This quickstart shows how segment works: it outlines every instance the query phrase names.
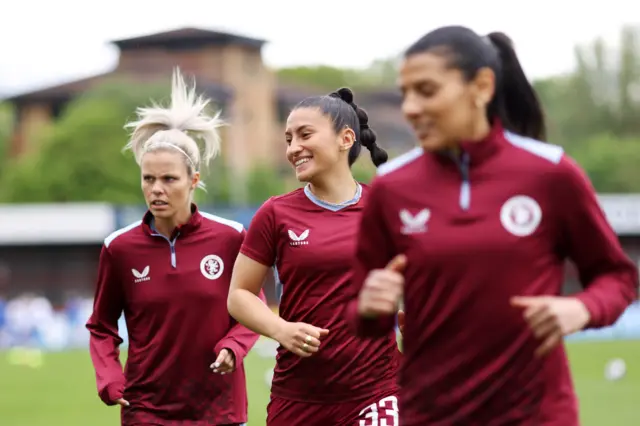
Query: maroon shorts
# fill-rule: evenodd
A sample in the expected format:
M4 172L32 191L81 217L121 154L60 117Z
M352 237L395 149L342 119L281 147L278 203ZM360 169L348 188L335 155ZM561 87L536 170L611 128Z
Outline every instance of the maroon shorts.
M267 426L382 426L399 426L397 396L393 394L382 394L363 399L334 404L303 402L274 397L270 401L267 408Z

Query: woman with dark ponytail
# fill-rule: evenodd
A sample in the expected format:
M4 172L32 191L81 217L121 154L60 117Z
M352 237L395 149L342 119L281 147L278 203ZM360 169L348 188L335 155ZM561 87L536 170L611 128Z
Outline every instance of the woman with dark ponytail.
M521 68L509 38L500 32L481 37L469 28L442 27L425 35L407 50L400 73L404 112L422 146L380 167L361 220L353 276L354 285L362 287L349 309L354 329L363 336L386 336L393 328L395 311L403 297L405 314L403 367L400 378L401 425L426 425L578 426L577 404L563 342L564 336L586 328L611 326L638 295L638 269L626 255L600 207L595 192L584 172L557 146L544 143L545 129L541 104ZM561 295L567 258L577 266L584 290L571 296Z
M343 88L326 96L308 98L299 103L288 116L285 133L287 158L295 170L298 180L307 184L304 188L267 200L254 217L234 268L228 303L229 312L239 323L280 343L268 407L267 426L345 425L354 426L376 419L389 426L398 426L397 388L396 379L400 357L393 328L380 340L361 340L350 334L343 307L356 291L350 281L351 260L360 216L369 195L369 187L354 180L350 167L357 159L363 146L369 151L374 165L379 166L387 160L387 153L377 145L375 132L369 126L367 113L355 104L352 90ZM263 305L258 297L265 277L271 267L275 267L279 280L282 284L279 316Z

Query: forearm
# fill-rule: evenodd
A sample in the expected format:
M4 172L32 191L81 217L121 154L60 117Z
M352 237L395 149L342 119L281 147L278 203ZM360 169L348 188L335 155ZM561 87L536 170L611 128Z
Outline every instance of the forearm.
M96 376L96 383L100 397L107 405L112 405L116 399L122 397L122 393L124 389L125 379L119 356L119 346L122 341L119 337L115 337L107 334L98 333L95 329L90 329L91 333L90 342L90 353Z
M240 289L235 289L230 292L228 300L228 309L230 314L241 324L250 330L261 335L271 338L276 334L284 320L277 315L256 295L248 290Z

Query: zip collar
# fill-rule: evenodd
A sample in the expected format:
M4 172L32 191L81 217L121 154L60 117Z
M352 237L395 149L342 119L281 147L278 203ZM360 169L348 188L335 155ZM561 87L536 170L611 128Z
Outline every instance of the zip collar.
M169 240L173 241L178 235L184 236L197 230L200 226L203 219L198 209L196 204L191 204L191 216L188 222L177 227L174 230ZM150 236L157 236L158 234L154 225L155 219L150 210L147 210L143 217L142 223L142 227L145 233Z

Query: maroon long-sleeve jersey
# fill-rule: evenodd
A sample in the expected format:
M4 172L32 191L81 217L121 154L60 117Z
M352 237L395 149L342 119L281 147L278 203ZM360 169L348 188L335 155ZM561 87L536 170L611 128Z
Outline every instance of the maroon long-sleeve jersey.
M533 355L539 344L522 318L523 310L510 306L512 296L560 295L566 258L576 263L585 290L577 296L591 312L591 327L611 325L637 296L638 282L637 268L624 253L597 200L593 188L582 170L558 147L506 132L498 123L484 141L463 144L458 156L424 152L420 147L381 167L362 217L354 269L354 280L361 285L370 270L384 267L397 253L407 255L405 294L404 362L400 377L400 424L440 426L463 425L578 426L578 408L564 346L560 346L543 359ZM358 317L354 300L348 310L359 333L366 335L386 334L393 326L392 316L369 320Z
M143 220L118 231L106 238L100 257L98 279L93 313L87 324L90 334L90 352L96 373L99 395L105 403L111 405L117 398L125 398L131 406L122 409L122 425L145 424L197 426L243 423L247 421L247 399L243 359L259 336L238 324L229 316L226 306L232 268L245 235L242 224L197 211L194 205L191 220L176 230L170 240L154 231L152 214L147 213ZM237 370L227 375L214 374L209 367L223 348L231 350L235 356ZM128 356L124 373L119 358L119 346L123 341L118 333L117 321L124 311L129 340Z
M272 395L298 401L329 403L355 400L386 392L393 393L397 388L396 382L400 356L393 329L389 329L381 340L359 339L352 334L344 314L344 306L353 292L350 288L351 265L360 215L368 195L368 188L362 185L354 199L342 205L332 205L317 199L307 187L284 195L270 198L258 211L251 222L241 253L266 266L276 266L279 280L283 284L280 305L280 316L290 322L303 322L330 330L328 336L322 340L319 352L305 359L279 346L272 387Z

